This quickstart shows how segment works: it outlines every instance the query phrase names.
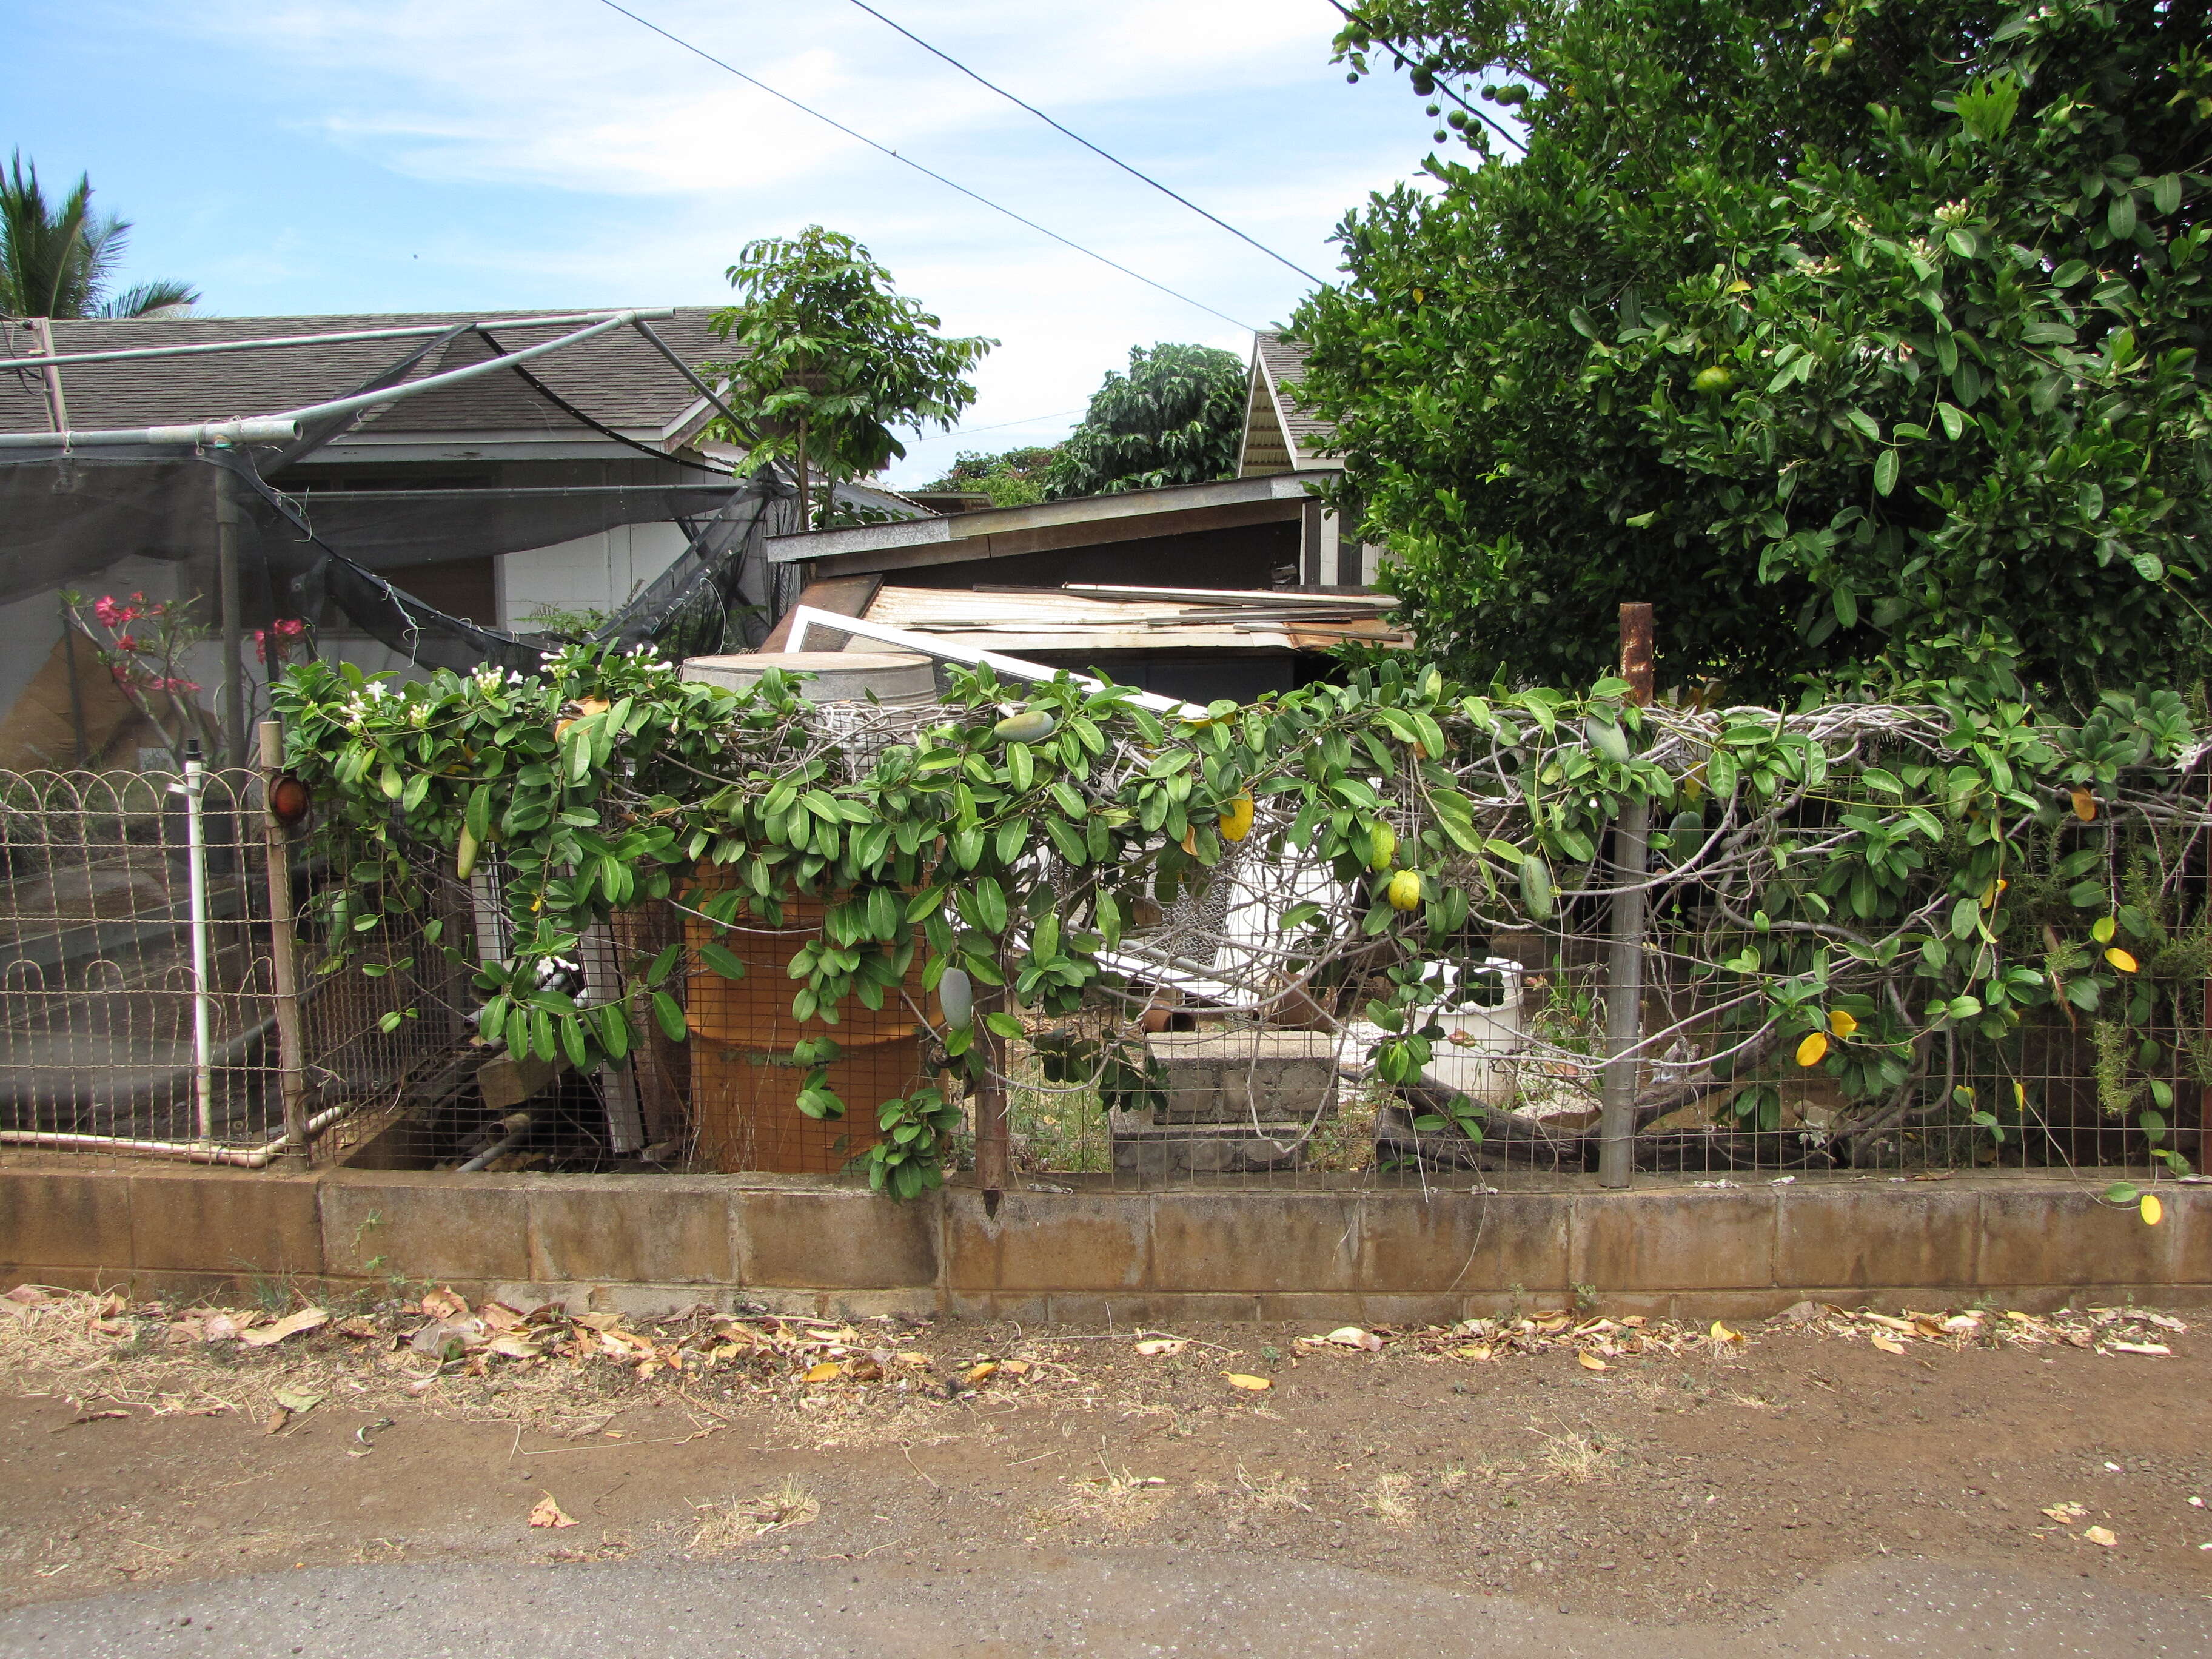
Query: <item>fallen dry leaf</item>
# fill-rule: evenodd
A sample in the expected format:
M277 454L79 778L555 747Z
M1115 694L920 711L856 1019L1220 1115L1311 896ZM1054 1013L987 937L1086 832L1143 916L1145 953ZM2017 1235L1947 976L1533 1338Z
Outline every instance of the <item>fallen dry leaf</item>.
M303 1415L311 1411L325 1397L319 1392L285 1389L273 1390L273 1396L281 1407L295 1415Z
M2069 1524L2087 1513L2085 1507L2079 1504L2066 1502L2042 1508L2040 1513L2062 1524Z
M1458 1357L1476 1361L1488 1361L1493 1358L1493 1350L1489 1345L1463 1345L1454 1351Z
M818 1383L829 1382L843 1375L845 1367L839 1362L823 1362L810 1368L802 1376L802 1382L807 1383Z
M268 1326L240 1332L237 1340L248 1346L269 1346L301 1332L316 1328L328 1322L331 1317L327 1310L318 1306L299 1310Z
M447 1321L454 1321L466 1316L470 1311L466 1301L448 1287L431 1290L422 1297L419 1304L422 1312L434 1318Z
M986 1361L976 1364L963 1374L963 1381L970 1387L978 1386L995 1374L1000 1368L996 1362Z
M1330 1344L1371 1352L1378 1351L1384 1346L1382 1339L1371 1333L1357 1327L1346 1326L1329 1332L1322 1340Z
M1031 1368L1030 1362L1017 1359L1004 1361L999 1368L1007 1376L1018 1378L1026 1376Z
M1602 1371L1609 1369L1607 1362L1587 1351L1577 1352L1577 1362L1585 1369L1595 1371Z
M1188 1345L1184 1340L1152 1339L1136 1343L1135 1347L1136 1353L1145 1357L1169 1357L1182 1352Z
M2087 1540L2104 1547L2116 1547L2118 1540L2115 1534L2101 1525L2094 1525L2085 1529L2081 1535Z
M1710 1327L1709 1334L1714 1341L1742 1343L1745 1340L1741 1334L1729 1328L1721 1321L1716 1319Z
M579 1523L562 1510L549 1492L544 1496L529 1514L528 1525L532 1528L563 1528L575 1526Z
M2137 1343L2124 1341L2112 1341L2104 1345L2112 1352L2156 1357L2171 1357L2171 1348L2161 1343Z
M1905 1346L1889 1337L1877 1333L1871 1335L1869 1340L1873 1346L1882 1351L1892 1354L1901 1355L1906 1352Z
M1242 1373L1226 1372L1224 1376L1231 1386L1241 1389L1256 1392L1266 1391L1273 1386L1270 1379Z

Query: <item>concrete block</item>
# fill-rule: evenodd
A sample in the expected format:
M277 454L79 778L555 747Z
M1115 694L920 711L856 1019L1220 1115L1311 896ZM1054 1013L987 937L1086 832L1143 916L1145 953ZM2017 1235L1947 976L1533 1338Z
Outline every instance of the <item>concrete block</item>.
M1341 1041L1324 1032L1248 1030L1217 1030L1183 1033L1163 1032L1147 1037L1149 1052L1160 1073L1164 1103L1154 1113L1159 1123L1304 1123L1334 1109Z
M2148 1226L2132 1206L2122 1208L2097 1202L2100 1182L2091 1190L2061 1182L2028 1184L2008 1190L1982 1188L1978 1195L1982 1235L1978 1267L1982 1283L2057 1286L2134 1285L2144 1300L2157 1300L2157 1291L2175 1278L2176 1233L2166 1225Z
M40 1269L82 1268L125 1269L131 1264L131 1179L124 1173L74 1170L0 1169L0 1269L20 1275Z
M1155 1112L1109 1109L1109 1143L1115 1176L1146 1182L1161 1182L1188 1176L1256 1173L1303 1167L1308 1139L1306 1122L1220 1123L1162 1121Z
M738 1281L747 1287L788 1287L834 1291L933 1287L938 1280L941 1195L932 1194L902 1202L862 1188L793 1183L760 1186L732 1182L730 1204Z
M1446 1192L1372 1192L1363 1199L1358 1282L1369 1292L1444 1292L1465 1297L1520 1285L1532 1293L1563 1291L1570 1281L1568 1207L1558 1194Z
M1184 1192L1155 1194L1152 1224L1154 1266L1150 1285L1158 1292L1307 1291L1355 1293L1365 1288L1360 1272L1360 1194L1262 1189L1230 1192Z
M1703 1190L1683 1188L1642 1187L1615 1194L1579 1193L1570 1203L1570 1283L1595 1285L1600 1293L1649 1290L1702 1291L1761 1288L1773 1285L1777 1197L1773 1190Z
M140 1268L185 1272L217 1270L246 1275L320 1275L325 1266L316 1181L312 1176L254 1171L173 1167L133 1173L131 1179L132 1262Z
M340 1170L327 1175L319 1185L325 1269L333 1275L376 1279L398 1275L416 1281L465 1280L473 1283L529 1279L528 1194L532 1177Z
M1010 1192L1003 1195L995 1217L988 1213L979 1191L948 1188L944 1193L945 1284L948 1291L963 1293L1024 1291L1065 1292L1134 1291L1151 1288L1152 1273L1152 1200L1146 1194L1052 1194Z
M1779 1191L1774 1275L1777 1284L1868 1289L1893 1286L1968 1286L1978 1282L1982 1219L1977 1194L1945 1184L1884 1184L1878 1186L1813 1186Z
M644 1182L622 1176L572 1176L548 1180L528 1192L530 1274L538 1280L623 1281L667 1285L723 1285L735 1281L737 1267L730 1221L731 1192L727 1182Z

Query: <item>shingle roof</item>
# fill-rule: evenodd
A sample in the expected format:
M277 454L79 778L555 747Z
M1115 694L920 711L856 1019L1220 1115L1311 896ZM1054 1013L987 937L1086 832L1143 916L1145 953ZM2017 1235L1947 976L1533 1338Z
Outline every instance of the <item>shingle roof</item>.
M272 414L349 394L423 343L416 337L320 344L185 357L66 366L61 371L69 423L75 429L133 428ZM600 422L618 428L663 428L693 405L697 393L633 330L623 328L532 361L529 370L568 401ZM320 335L410 325L453 325L490 315L560 315L554 312L57 320L52 325L56 354L299 335ZM513 374L494 374L386 406L364 423L377 433L524 430L575 432L576 424ZM40 373L0 369L0 430L40 430L51 426ZM714 309L691 307L650 325L678 355L694 364L728 354L708 327ZM410 379L460 367L493 355L480 337L467 334L425 358ZM40 356L34 330L19 319L0 323L0 357ZM558 327L494 331L509 352L567 331Z
M1309 349L1304 344L1277 333L1260 332L1255 335L1255 348L1260 364L1273 392L1291 450L1292 467L1297 469L1334 465L1333 459L1316 453L1334 436L1334 424L1306 412L1297 404L1294 389L1302 374Z

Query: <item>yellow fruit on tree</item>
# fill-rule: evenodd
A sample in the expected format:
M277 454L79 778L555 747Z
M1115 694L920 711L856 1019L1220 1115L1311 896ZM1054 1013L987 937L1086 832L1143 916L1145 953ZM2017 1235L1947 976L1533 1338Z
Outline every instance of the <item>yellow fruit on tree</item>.
M2161 1221L2163 1212L2162 1201L2154 1194L2144 1194L2140 1200L2139 1210L2142 1218L2146 1224L2156 1226Z
M1239 795L1221 815L1218 825L1219 832L1224 840L1232 842L1240 842L1249 835L1254 821L1255 802L1248 792Z
M1815 1032L1805 1037L1796 1051L1796 1060L1800 1066L1808 1068L1817 1064L1827 1054L1830 1041L1826 1034Z
M1830 1029L1837 1037L1849 1039L1858 1029L1858 1022L1853 1015L1843 1010L1834 1010L1829 1015Z
M1399 911L1410 911L1420 905L1422 895L1421 879L1418 873L1410 870L1401 870L1393 874L1387 886L1387 896L1391 905Z
M1699 371L1693 380L1694 389L1700 393L1717 394L1726 392L1733 384L1733 373L1724 366L1714 365Z

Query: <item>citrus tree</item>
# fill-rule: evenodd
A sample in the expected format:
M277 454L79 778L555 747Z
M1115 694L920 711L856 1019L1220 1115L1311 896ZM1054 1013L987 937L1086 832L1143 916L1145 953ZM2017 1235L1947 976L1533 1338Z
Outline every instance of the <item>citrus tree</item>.
M2100 687L2199 682L2204 671L2206 538L2212 516L2212 390L2203 356L2212 306L2204 210L2212 75L2200 14L2187 7L2061 0L2018 9L1983 0L1838 0L1827 9L1765 0L1370 0L1337 42L1352 75L1401 70L1468 149L1429 158L1433 190L1377 196L1341 225L1348 281L1310 297L1291 325L1311 347L1302 395L1337 428L1346 502L1362 504L1425 647L1473 673L1586 678L1611 655L1617 601L1656 603L1665 677L1722 678L1747 697L1795 696L1802 679L1881 685L1923 672L1970 672L2087 708ZM1493 137L1482 113L1524 135L1525 155Z

